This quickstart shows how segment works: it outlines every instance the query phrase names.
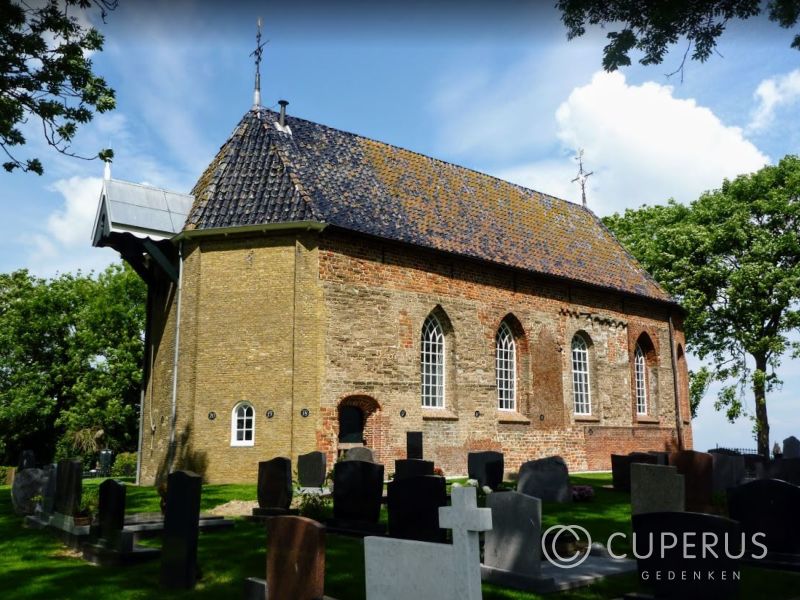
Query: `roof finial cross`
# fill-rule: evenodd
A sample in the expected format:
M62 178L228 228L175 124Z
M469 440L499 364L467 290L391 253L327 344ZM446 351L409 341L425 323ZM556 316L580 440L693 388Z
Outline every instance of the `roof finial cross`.
M253 109L257 110L261 108L261 95L260 72L260 66L262 58L263 48L269 40L261 43L262 27L262 19L260 16L257 20L257 32L256 39L257 45L255 50L249 55L255 58L255 79L254 92Z
M584 153L584 149L579 149L577 156L575 158L579 163L579 171L577 176L572 181L573 183L578 181L581 187L582 199L582 203L585 208L587 206L586 195L586 184L589 176L593 175L593 172L584 172L582 160Z

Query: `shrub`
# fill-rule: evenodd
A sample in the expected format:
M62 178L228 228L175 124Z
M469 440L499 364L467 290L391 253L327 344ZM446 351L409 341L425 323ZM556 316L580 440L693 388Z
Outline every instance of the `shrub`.
M111 475L114 477L131 477L136 475L137 454L132 452L124 452L117 455L113 464L111 471Z
M299 510L300 515L317 521L322 522L330 515L329 502L326 497L320 494L313 494L308 493L300 495Z
M9 471L14 467L4 466L0 466L0 485L5 485L7 482L8 475Z
M79 511L82 516L89 516L97 513L99 505L99 488L95 486L89 487L82 490L81 502Z

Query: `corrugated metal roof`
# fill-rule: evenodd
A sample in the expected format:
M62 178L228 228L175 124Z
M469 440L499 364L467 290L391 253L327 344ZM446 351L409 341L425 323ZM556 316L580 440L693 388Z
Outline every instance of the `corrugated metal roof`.
M194 200L192 195L178 193L150 186L115 180L106 180L104 184L94 228L94 236L95 244L111 232L129 233L142 237L150 237L154 239L170 238L181 231Z

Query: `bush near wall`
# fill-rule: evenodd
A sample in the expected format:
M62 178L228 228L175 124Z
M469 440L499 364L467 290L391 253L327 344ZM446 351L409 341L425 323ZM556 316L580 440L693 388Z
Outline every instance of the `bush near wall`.
M137 458L137 454L133 452L124 452L117 455L111 470L111 475L114 477L131 477L136 475Z

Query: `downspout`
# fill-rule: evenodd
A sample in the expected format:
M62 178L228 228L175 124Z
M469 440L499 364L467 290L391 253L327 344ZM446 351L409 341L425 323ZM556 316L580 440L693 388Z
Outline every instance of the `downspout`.
M674 329L671 311L668 320L669 328L670 348L672 369L673 373L673 387L675 403L676 427L676 431L679 451L684 449L683 426L683 421L681 412L677 366L677 360L674 336Z
M172 394L170 425L170 434L168 451L167 472L171 472L175 453L176 422L177 408L178 374L181 313L182 285L183 259L183 242L181 241L178 247L178 277L176 295L176 304L175 344L173 362L173 371Z
M152 293L151 285L148 284L147 291L145 328L143 361L142 372L142 382L140 395L139 422L138 449L137 454L136 477L135 481L138 486L141 480L141 469L144 420L144 411L146 392L149 386L149 381L152 371L150 367L151 363L150 329L151 325Z

